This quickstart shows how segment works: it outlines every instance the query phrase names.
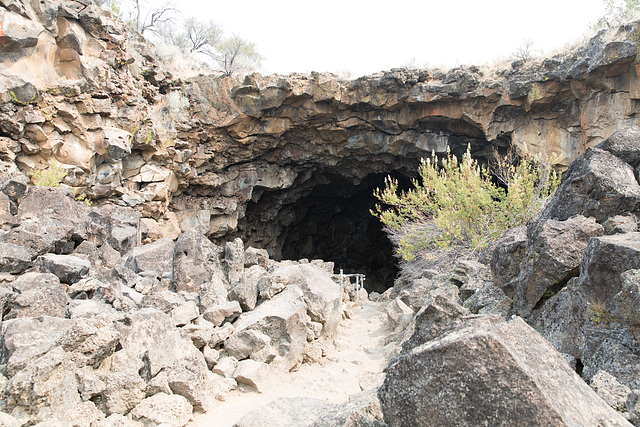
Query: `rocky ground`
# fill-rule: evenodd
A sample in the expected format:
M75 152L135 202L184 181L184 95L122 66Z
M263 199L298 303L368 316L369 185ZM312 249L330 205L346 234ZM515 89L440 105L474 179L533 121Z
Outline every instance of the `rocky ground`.
M323 405L343 403L364 389L374 393L393 348L386 338L394 328L406 326L413 312L402 303L368 302L366 291L360 290L361 303L355 303L355 288L346 280L342 295L331 263L320 261L271 261L264 250L246 249L239 239L218 247L196 231L184 233L177 240L163 239L140 246L144 234L138 213L128 208L89 208L74 200L68 190L43 187L27 187L23 176L6 176L2 185L4 232L0 240L1 291L0 356L3 389L0 394L3 422L10 426L56 422L60 425L185 425L196 414L194 425L219 425L221 413L232 424L254 405L279 397L325 398Z
M364 390L369 390L380 384L390 355L395 349L392 343L387 343L387 337L392 332L391 323L384 309L386 304L368 301L365 296L359 304L350 303L347 311L348 315L339 325L334 339L323 342L323 357L319 363L303 364L295 371L288 373L281 373L264 379L260 386L261 393L248 389L231 391L224 400L216 402L209 413L195 416L190 426L232 426L248 413L264 405L274 406L273 401L286 401L286 399L318 399L330 404L343 404L349 401L350 396L356 395ZM259 425L244 419L239 425Z

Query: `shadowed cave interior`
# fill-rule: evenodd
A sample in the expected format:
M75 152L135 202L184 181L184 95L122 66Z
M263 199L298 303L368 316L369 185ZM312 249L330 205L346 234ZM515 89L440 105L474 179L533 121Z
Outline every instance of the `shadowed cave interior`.
M389 175L399 180L401 188L409 188L410 180L399 171L370 174L358 182L337 174L323 174L320 181L315 175L313 181L319 183L307 187L304 191L294 188L263 193L256 202L249 203L243 223L243 238L249 245L266 248L274 259L321 259L334 262L336 274L343 268L345 273L362 273L366 275L365 288L369 291L383 292L392 286L397 273L397 260L393 254L393 248L378 219L370 213L377 201L373 195L374 189L384 186L384 178Z

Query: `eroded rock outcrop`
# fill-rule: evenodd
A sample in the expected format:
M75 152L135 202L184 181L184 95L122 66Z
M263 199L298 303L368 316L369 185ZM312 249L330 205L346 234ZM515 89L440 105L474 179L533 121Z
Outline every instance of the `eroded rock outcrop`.
M448 71L397 69L345 82L331 74L229 77L171 69L161 55L149 45L126 35L124 24L91 2L49 0L36 4L18 1L0 5L5 14L2 56L0 127L0 155L2 160L28 174L60 164L66 173L63 184L97 203L108 201L140 211L151 240L163 237L175 238L189 229L224 241L240 235L247 244L266 249L275 259L304 257L331 260L362 271L370 277L369 286L381 292L396 272L388 267L391 249L377 223L368 215L372 189L381 185L388 172L411 177L420 158L449 149L460 155L469 145L474 156L484 159L512 143L533 153L545 153L563 167L617 129L637 123L638 76L634 23L608 34L600 33L584 45L543 60L499 68L457 67Z
M493 317L462 318L461 325L439 338L428 341L393 360L388 368L385 382L379 392L385 422L390 426L411 425L421 426L438 425L476 425L480 422L492 425L599 425L629 425L627 421L604 403L596 394L567 364L562 356L541 336L519 318L509 322Z

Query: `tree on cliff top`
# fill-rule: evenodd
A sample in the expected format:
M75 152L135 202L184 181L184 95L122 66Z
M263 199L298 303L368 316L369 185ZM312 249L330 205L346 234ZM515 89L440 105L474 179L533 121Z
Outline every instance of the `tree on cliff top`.
M176 45L186 53L205 55L220 72L227 76L242 72L249 72L259 68L262 57L258 52L254 43L249 42L236 34L229 37L223 37L223 28L213 21L204 22L193 18L188 18L183 23L181 32L176 33L174 27L161 26L159 33L165 40Z
M605 7L605 15L596 22L593 27L597 30L604 28L610 29L618 26L633 19L636 14L640 11L640 0L603 0Z
M209 55L218 66L225 76L229 76L236 73L251 70L259 67L262 57L257 51L254 43L249 42L236 35L234 35L223 40L215 46L215 50Z

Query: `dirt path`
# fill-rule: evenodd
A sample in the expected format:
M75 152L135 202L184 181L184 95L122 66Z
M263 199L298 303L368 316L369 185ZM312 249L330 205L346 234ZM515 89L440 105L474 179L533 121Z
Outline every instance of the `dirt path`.
M225 401L216 401L208 414L197 414L188 426L195 427L215 426L220 427L232 426L247 412L266 404L277 398L286 397L310 397L324 400L330 403L342 403L347 401L350 396L372 386L383 377L382 372L388 361L390 346L385 347L385 340L389 332L387 328L387 320L382 303L364 301L358 306L350 306L351 318L342 321L333 340L324 344L326 351L323 364L302 364L298 371L274 376L269 393L260 393L253 391L234 390L227 396Z

